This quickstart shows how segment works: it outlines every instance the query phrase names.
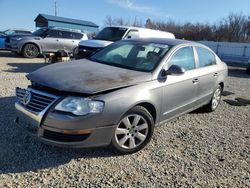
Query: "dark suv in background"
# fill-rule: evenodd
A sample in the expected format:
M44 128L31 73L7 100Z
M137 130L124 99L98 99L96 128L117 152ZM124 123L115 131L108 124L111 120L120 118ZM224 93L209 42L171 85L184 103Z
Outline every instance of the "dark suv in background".
M36 57L40 54L44 54L52 52L56 52L59 50L65 50L71 53L76 54L78 53L78 45L81 39L82 40L86 40L88 39L86 34L80 32L80 31L58 28L41 28L34 32L30 35L26 35L11 37L7 37L6 42L6 47L12 51L18 53L16 54L21 54L25 57L32 58Z

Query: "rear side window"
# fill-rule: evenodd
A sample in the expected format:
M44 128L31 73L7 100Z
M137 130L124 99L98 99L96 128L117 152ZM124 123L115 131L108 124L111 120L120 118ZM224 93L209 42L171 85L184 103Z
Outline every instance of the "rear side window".
M194 57L193 48L191 47L185 47L180 49L173 55L168 63L168 67L170 67L172 65L177 65L185 69L186 70L190 70L195 69L195 61Z
M199 62L199 66L201 67L205 67L209 66L214 65L216 64L216 60L215 56L212 52L207 49L200 47L196 47L197 52L198 54Z
M66 31L62 31L62 34L63 38L69 39L73 38L71 36L71 33Z
M68 39L81 39L82 38L83 34L79 33L77 33L66 31L61 31L62 35L63 38Z

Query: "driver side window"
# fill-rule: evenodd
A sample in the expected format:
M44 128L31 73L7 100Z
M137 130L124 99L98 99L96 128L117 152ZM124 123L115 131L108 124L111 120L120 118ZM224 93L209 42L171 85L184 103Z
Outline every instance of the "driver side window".
M139 32L136 30L130 30L126 37L126 39L130 39L139 38Z
M195 69L195 61L194 57L193 48L191 47L185 47L180 49L179 49L171 58L168 62L168 68L172 65L177 65L185 69L186 71L190 70Z

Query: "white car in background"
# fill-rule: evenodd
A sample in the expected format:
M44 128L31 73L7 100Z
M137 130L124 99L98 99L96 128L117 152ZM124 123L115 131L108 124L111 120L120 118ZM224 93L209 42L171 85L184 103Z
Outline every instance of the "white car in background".
M87 57L94 53L95 52L113 43L113 42L125 39L147 38L160 38L175 39L175 37L173 33L156 30L144 28L137 27L123 26L115 26L111 27L106 27L99 32L93 39L89 40L84 40L80 41L79 46L79 51L78 55L81 57Z

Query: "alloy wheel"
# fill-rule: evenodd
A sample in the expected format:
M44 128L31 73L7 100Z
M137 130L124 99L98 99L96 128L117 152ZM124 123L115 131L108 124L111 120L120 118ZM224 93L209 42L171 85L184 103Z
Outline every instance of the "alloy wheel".
M146 120L141 115L135 114L131 114L129 115L124 117L119 123L115 131L115 140L120 147L127 149L133 149L139 146L144 142L147 137L149 129L149 126Z
M25 55L28 57L37 57L39 53L39 52L38 48L34 45L32 44L27 44L25 47Z
M218 87L214 93L212 101L212 109L216 109L220 101L221 95L221 89L219 88Z

